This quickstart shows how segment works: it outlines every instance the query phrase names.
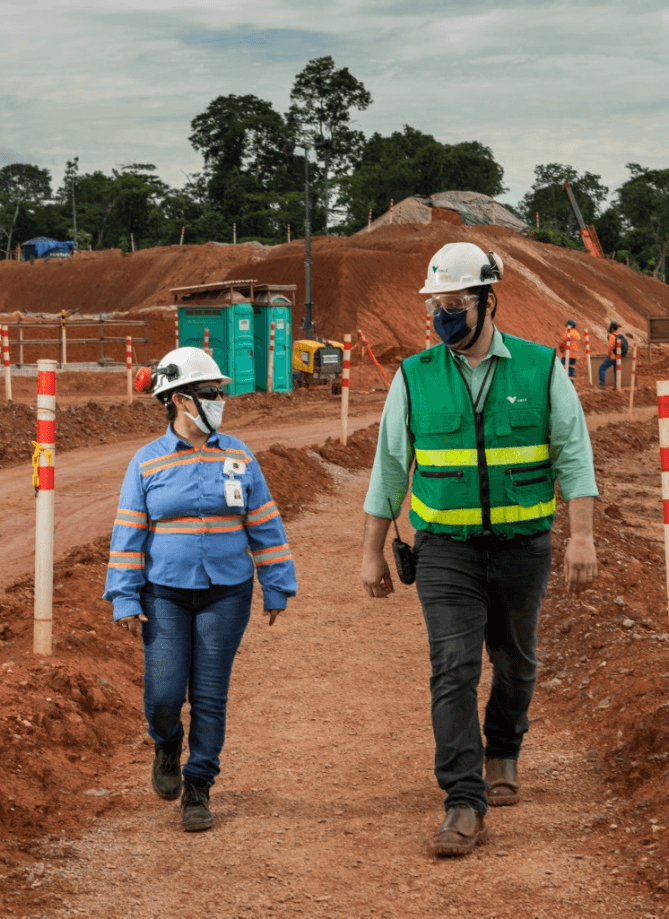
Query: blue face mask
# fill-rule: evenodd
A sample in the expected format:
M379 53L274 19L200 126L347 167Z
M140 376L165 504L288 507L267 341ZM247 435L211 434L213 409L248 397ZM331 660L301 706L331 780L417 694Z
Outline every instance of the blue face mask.
M464 310L453 315L442 309L434 318L434 327L435 331L447 346L452 346L456 344L473 331L467 324L467 320L468 310Z

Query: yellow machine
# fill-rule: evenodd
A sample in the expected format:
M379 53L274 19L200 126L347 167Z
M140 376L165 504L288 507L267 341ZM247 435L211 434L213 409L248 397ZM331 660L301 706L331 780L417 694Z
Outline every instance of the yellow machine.
M319 339L304 339L293 342L293 356L292 361L294 385L312 386L320 383L329 385L333 392L338 392L341 387L344 347L343 343Z

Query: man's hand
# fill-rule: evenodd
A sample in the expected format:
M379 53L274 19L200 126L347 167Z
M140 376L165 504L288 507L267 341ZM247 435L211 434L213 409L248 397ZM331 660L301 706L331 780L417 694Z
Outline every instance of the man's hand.
M263 613L266 617L268 614L270 618L269 621L269 626L273 625L276 619L281 612L285 611L281 609L265 609Z
M568 503L569 518L571 537L565 552L564 561L564 576L568 591L579 592L591 584L597 576L597 565L593 534L594 501L593 497L572 498Z
M118 625L128 630L133 635L137 635L141 634L141 628L139 624L141 622L148 622L148 617L142 613L136 616L125 617L119 620L118 621Z
M363 562L361 572L361 576L364 588L370 597L380 597L385 598L394 592L394 588L389 568L382 552L363 556Z
M383 553L383 549L387 533L391 522L390 519L378 517L365 513L365 528L363 538L363 558L361 576L364 588L369 596L385 598L394 591L389 568Z
M564 576L568 591L579 592L591 584L597 576L597 563L593 538L576 535L571 538L565 552L564 561Z

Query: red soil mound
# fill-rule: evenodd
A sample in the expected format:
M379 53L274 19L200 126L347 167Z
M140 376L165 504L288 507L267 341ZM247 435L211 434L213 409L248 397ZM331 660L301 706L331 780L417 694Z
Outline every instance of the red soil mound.
M669 313L669 287L617 263L530 240L500 226L455 226L443 220L427 225L393 225L348 238L315 237L312 248L314 317L318 334L339 338L347 331L363 330L379 355L412 353L424 346L424 299L418 294L430 256L445 243L464 239L501 253L507 271L499 290L500 307L497 319L501 329L551 345L560 337L566 318L575 318L581 331L587 326L591 331L593 353L603 352L606 325L613 317L640 339L645 334L647 316ZM119 250L100 253L84 253L69 260L0 264L0 309L7 312L23 310L53 313L62 310L90 313L134 310L173 303L170 288L236 278L297 285L294 327L297 331L303 314L304 288L304 242L300 240L275 247L225 246L216 245L163 247L122 255ZM158 335L169 347L173 340L169 315L152 319L151 344Z

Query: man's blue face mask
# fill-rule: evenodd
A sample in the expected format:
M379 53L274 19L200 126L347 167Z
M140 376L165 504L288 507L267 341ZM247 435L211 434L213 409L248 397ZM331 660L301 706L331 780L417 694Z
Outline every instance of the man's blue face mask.
M453 314L449 314L446 310L442 309L434 316L434 327L435 331L447 346L454 346L474 330L467 325L467 318L469 310L463 310Z

